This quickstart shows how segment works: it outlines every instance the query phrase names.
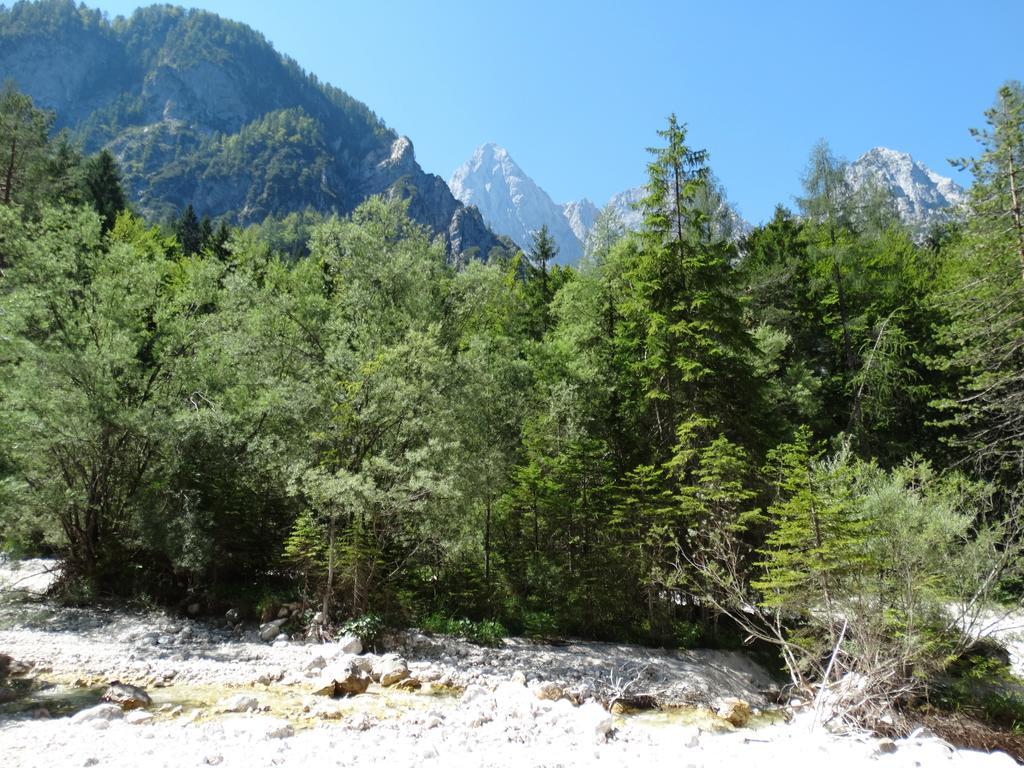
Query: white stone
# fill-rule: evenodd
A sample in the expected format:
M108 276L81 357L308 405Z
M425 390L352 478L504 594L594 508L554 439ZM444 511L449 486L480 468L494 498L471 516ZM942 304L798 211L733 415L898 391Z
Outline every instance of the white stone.
M253 696L245 694L237 694L223 700L218 703L217 708L219 711L229 713L237 713L255 711L259 709L259 701Z
M77 713L69 721L73 724L90 723L98 721L108 721L122 718L125 714L119 705L108 703L103 703Z
M345 634L338 638L335 644L337 646L339 653L357 655L362 653L363 647L362 643L358 636L351 634Z

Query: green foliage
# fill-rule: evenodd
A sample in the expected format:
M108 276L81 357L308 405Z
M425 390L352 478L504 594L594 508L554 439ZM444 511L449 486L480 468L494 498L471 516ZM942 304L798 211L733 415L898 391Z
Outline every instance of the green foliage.
M956 662L949 670L948 677L937 686L930 699L936 706L951 711L965 713L997 727L1019 732L1024 731L1024 681L1014 675L1008 665L1000 659L981 655L971 655Z
M101 218L103 233L109 232L113 227L118 215L128 208L127 198L122 188L120 174L115 160L108 150L103 150L86 164L85 178L84 182L88 198Z
M373 647L380 642L386 627L385 620L377 613L368 613L346 620L339 628L342 633L351 634L359 638L365 649Z
M423 619L420 623L421 628L427 632L452 636L461 638L477 645L493 647L500 646L507 632L499 622L492 620L473 621L465 618L457 619L434 613Z
M795 683L810 687L856 673L881 700L918 689L960 655L994 597L1010 595L1021 584L1019 507L1019 267L1011 217L988 202L1014 195L1000 169L1017 162L1017 97L1012 87L1000 96L971 218L922 247L895 223L877 189L861 199L848 195L841 163L822 145L813 152L801 219L783 210L737 245L730 237L724 193L674 117L652 153L641 232L625 234L608 213L578 270L551 266L555 248L542 230L530 250L453 268L440 241L408 217L413 201L373 198L340 219L314 210L354 205L357 188L331 170L340 127L327 110L293 106L199 136L171 125L133 137L152 151L125 170L175 189L174 226L161 231L125 209L111 154L82 161L65 137L47 137L51 119L9 88L3 98L9 125L37 140L15 170L11 202L0 209L0 538L9 549L58 552L65 558L69 593L88 600L114 591L172 603L192 594L276 602L294 596L372 645L384 629L426 616L424 628L497 645L508 630L543 639L574 635L685 647L758 639L778 646ZM257 56L265 43L245 29L176 9L148 9L117 26L133 47L172 38L199 60L230 46ZM243 177L253 227L234 231L189 206L206 174ZM321 186L300 214L287 214L293 175L309 171ZM978 476L938 470L967 455L986 457ZM1017 704L994 697L992 716L1012 723ZM55 25L83 25L66 7L52 6ZM138 105L120 103L104 119L131 121ZM949 422L935 426L932 401L949 407ZM365 114L368 143L387 138ZM316 87L319 96L344 105L343 95Z

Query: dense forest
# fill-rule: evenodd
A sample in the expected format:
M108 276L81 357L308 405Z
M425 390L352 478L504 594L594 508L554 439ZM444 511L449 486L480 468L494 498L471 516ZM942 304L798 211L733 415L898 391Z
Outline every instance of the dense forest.
M853 191L825 142L812 149L797 210L782 208L737 244L711 226L708 155L687 145L685 126L671 116L651 154L641 230L628 232L606 211L577 267L552 266L555 247L542 229L526 253L500 253L457 269L446 260L444 241L411 220L397 197L373 197L346 217L296 216L242 229L216 225L189 206L169 226L148 222L129 210L112 155L85 156L47 114L8 84L0 102L0 542L11 553L56 552L66 563L62 587L69 599L144 597L170 606L198 603L211 613L301 599L310 619L333 627L356 616L401 625L469 619L509 633L631 640L672 647L760 640L776 647L797 685L856 671L887 696L916 686L964 650L984 610L1021 595L1019 493L1024 475L1024 178L1024 90L1013 82L999 90L974 158L961 161L974 178L969 209L920 240L911 236L879 190Z

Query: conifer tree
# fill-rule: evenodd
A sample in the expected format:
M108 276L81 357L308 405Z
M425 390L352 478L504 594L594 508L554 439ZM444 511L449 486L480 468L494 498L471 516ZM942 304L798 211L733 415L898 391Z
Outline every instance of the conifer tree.
M17 91L9 79L0 92L0 204L8 205L29 202L31 197L31 179L42 171L45 160L49 134L54 121L53 114L36 108L30 97Z
M176 223L175 232L183 253L188 256L200 253L203 246L203 231L201 223L190 202Z
M118 214L127 209L127 200L121 185L121 179L116 160L108 150L104 149L88 162L86 169L85 184L88 195L93 206L101 218L103 233L109 232L113 227Z

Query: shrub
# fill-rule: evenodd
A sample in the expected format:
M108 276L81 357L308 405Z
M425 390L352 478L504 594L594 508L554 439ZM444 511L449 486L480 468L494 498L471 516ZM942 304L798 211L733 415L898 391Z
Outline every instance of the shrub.
M491 620L484 620L476 622L466 618L456 619L433 613L421 621L421 628L428 632L459 637L478 645L485 646L498 646L507 634L503 625L497 621Z
M376 645L380 640L385 628L385 623L382 617L373 613L368 613L361 616L351 618L342 624L340 629L343 633L352 634L359 638L364 647L370 647Z

